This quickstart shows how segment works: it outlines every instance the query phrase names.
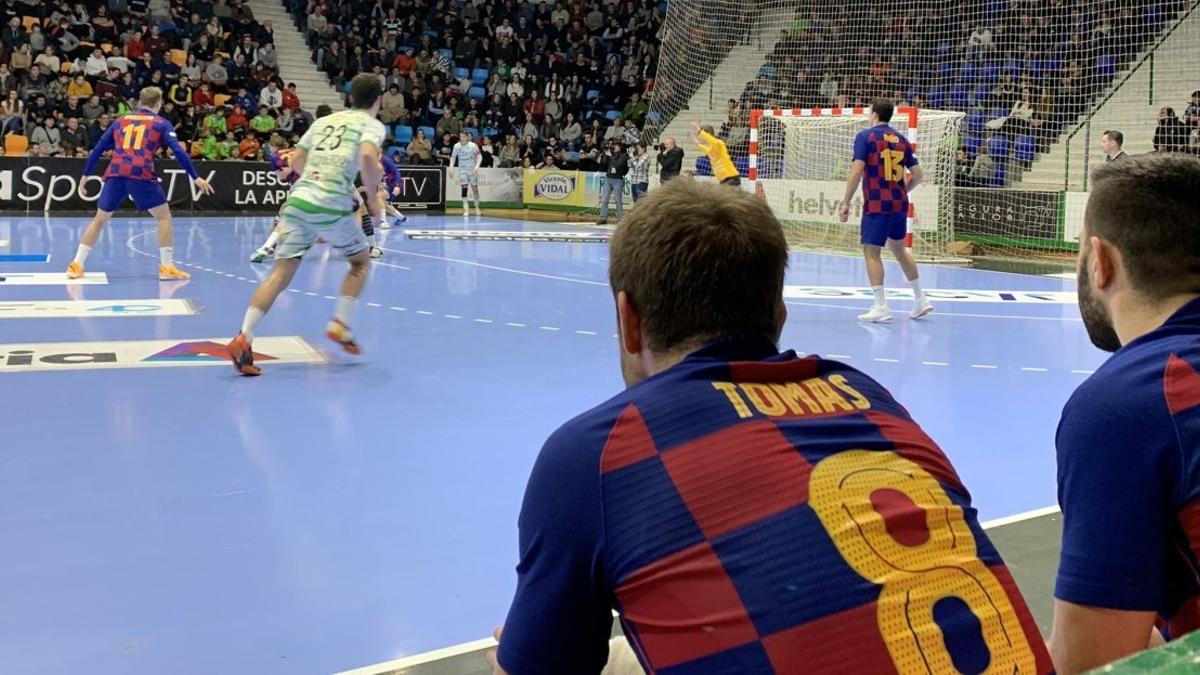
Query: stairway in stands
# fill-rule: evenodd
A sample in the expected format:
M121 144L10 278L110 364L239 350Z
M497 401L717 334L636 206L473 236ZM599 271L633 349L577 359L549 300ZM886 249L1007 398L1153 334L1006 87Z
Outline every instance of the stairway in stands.
M304 33L298 28L280 0L249 0L248 4L258 22L271 21L273 25L281 77L284 83L296 83L302 108L311 113L321 104L329 105L335 112L344 109L344 98L330 83L328 79L311 60L311 51L305 42Z

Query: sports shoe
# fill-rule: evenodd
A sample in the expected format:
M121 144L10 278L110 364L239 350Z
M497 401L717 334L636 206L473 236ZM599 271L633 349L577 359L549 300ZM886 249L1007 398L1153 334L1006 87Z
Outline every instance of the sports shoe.
M73 261L68 266L66 273L67 279L78 279L85 276L85 271L83 266L79 263Z
M190 274L179 269L173 265L164 265L160 264L159 271L160 280L169 280L190 279Z
M362 348L354 341L353 335L348 326L336 319L331 319L327 325L327 329L326 336L333 341L341 345L346 352L355 355L362 355Z
M481 207L477 206L476 209L476 215L478 216L482 216L482 212Z
M257 376L261 375L261 369L254 365L253 352L250 344L245 338L243 334L239 333L227 346L231 360L236 371L240 374L246 376Z
M250 257L249 261L253 263L261 263L274 254L274 250L265 247L261 247Z
M912 319L919 319L924 317L933 312L933 304L927 299L929 298L923 296L916 304L909 314Z
M865 323L881 323L890 322L893 316L890 310L885 306L874 306L866 313L858 316L858 321Z
M383 252L381 248L377 247L371 247L370 254L371 258L375 259L383 257Z
M465 217L469 217L470 215L470 211L469 207L464 206L463 215Z

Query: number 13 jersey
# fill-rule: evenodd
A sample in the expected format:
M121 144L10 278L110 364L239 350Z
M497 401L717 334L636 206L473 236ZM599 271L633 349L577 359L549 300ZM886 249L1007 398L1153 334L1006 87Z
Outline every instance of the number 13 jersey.
M904 178L905 169L910 169L918 164L912 143L902 134L887 124L881 124L859 132L854 141L853 160L865 162L865 170L863 178L863 215L880 214L907 213L909 201Z

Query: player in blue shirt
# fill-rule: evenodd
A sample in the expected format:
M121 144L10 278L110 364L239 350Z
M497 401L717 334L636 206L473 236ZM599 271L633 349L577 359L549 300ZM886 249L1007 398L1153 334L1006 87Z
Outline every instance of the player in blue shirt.
M870 126L855 137L853 161L838 216L841 222L848 222L851 201L861 180L863 187L863 203L861 227L861 240L869 279L874 295L874 307L857 319L864 322L890 322L893 316L886 303L882 250L885 245L892 252L912 286L915 303L910 315L915 320L933 312L933 306L923 292L917 267L905 246L910 205L908 195L922 180L923 172L914 154L913 147L905 135L890 126L894 108L892 101L877 99L871 104ZM905 177L906 169L910 175L906 183Z
M1115 354L1078 388L1063 410L1057 436L1059 502L1063 513L1063 533L1051 646L1060 673L1074 673L1099 667L1167 639L1175 639L1200 627L1200 283L1200 162L1186 155L1162 154L1133 157L1104 165L1095 172L1079 241L1078 287L1080 311L1094 345Z
M381 224L381 229L390 229L392 222L388 220L387 215L392 215L396 225L401 225L407 222L407 218L393 203L404 194L404 185L402 173L394 160L389 155L381 155L381 162L384 172L385 181L381 188L381 194L385 215Z
M173 260L173 232L171 214L166 196L156 178L154 162L157 151L164 145L169 148L200 194L210 194L214 191L205 179L199 177L186 152L180 145L170 122L157 114L162 104L162 90L156 87L146 87L139 94L140 107L138 111L118 118L110 124L89 156L83 174L88 176L106 151L112 150L112 158L104 174L104 186L99 197L96 214L82 236L75 258L67 268L68 279L82 278L85 274L84 263L115 210L127 198L131 198L139 210L146 211L156 219L160 257L159 277L164 280L187 279L190 275L176 267Z
M516 593L495 656L499 670L518 675L599 673L608 659L613 609L645 671L667 675L841 673L984 672L1037 675L1053 670L1045 644L1004 563L979 525L969 494L945 455L881 384L847 364L777 349L787 314L782 295L788 252L781 225L765 202L746 192L694 181L671 181L651 193L621 222L612 238L609 277L615 296L622 372L629 389L561 426L546 442L531 473L520 515Z

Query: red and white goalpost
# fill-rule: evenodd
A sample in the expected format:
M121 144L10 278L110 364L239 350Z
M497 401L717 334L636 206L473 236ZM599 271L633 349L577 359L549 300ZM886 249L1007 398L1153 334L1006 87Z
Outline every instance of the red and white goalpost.
M852 204L850 223L837 223L836 209L852 159L854 137L869 124L869 108L817 108L809 109L754 109L750 116L748 187L766 199L785 226L794 244L818 249L858 250L858 218L861 212L861 197ZM927 260L951 259L948 248L953 239L953 201L954 155L962 113L903 106L896 110L890 124L909 139L916 149L925 174L923 185L914 192L909 214L910 247L919 258Z

